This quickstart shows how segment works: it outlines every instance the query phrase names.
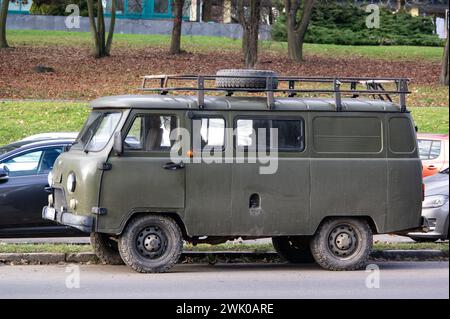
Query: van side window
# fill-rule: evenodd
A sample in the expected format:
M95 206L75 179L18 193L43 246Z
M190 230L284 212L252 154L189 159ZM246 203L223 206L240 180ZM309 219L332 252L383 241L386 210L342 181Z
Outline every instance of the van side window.
M409 118L401 117L394 117L389 120L389 138L390 148L392 152L399 153L412 153L415 149L415 145L414 132L412 128L411 122Z
M282 151L304 151L304 125L302 119L294 120L270 119L237 119L237 146L250 149L256 149L259 144L258 138L260 138L258 133L260 129L266 130L260 133L265 133L265 138L267 146L274 145L274 138L273 134L276 129L278 136L278 149ZM270 145L268 141L272 141Z
M154 115L140 115L135 118L131 127L124 141L124 149L129 150L153 151L170 150L174 141L170 141L170 132L176 128L177 125L176 116Z
M200 145L193 145L198 149L201 144L201 150L207 146L211 148L218 148L222 149L225 144L225 120L222 118L212 118L201 118L193 119L193 125L194 139L198 139L200 135Z
M379 153L382 149L382 123L378 118L364 117L335 117L325 116L323 117L317 117L313 120L314 148L318 153Z

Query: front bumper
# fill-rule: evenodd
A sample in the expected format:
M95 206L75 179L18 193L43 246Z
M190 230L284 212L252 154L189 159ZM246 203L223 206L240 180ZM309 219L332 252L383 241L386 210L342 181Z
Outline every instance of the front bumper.
M90 233L93 231L94 221L94 216L81 216L77 215L64 211L58 211L53 207L46 206L43 208L42 215L43 219L51 220L60 224L68 226L75 228L84 232Z

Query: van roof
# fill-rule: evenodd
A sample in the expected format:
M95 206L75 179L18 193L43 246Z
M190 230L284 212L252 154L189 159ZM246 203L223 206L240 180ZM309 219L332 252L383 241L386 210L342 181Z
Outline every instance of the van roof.
M282 98L276 98L274 107L268 110L267 103L267 99L263 97L235 97L213 96L205 96L205 100L203 110L220 110L265 111L336 111L335 99L330 98L326 99L318 98L294 98L290 97ZM116 96L103 97L95 100L89 105L94 109L116 108L163 109L200 110L196 96L166 95L122 95ZM353 112L400 112L400 106L392 102L372 99L346 98L342 100L342 111Z

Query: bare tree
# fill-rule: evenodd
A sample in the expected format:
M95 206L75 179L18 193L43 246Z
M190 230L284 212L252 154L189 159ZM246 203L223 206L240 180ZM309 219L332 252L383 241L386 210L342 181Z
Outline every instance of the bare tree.
M109 56L111 48L115 25L116 13L116 0L112 0L111 15L110 24L108 33L108 37L106 39L106 29L105 25L104 12L103 8L102 1L97 1L97 17L95 17L94 10L94 0L87 0L88 13L89 13L90 28L94 43L94 57L99 58Z
M181 49L181 43L182 25L183 11L185 0L174 0L175 15L173 21L173 27L171 41L170 53L173 54L179 54L182 52Z
M258 46L259 30L261 11L261 0L248 0L249 4L249 8L245 8L244 4L244 0L238 0L238 4L237 8L238 12L238 19L243 29L243 49L245 65L246 68L254 68L258 60Z
M288 38L288 55L290 59L296 62L301 62L303 59L303 46L306 33L310 22L315 0L284 0L285 2L286 19ZM300 20L297 19L300 15Z
M443 58L441 74L440 75L440 81L439 79L440 84L449 86L449 40L448 31L447 33L447 38L445 46L444 54Z
M6 35L6 23L8 12L9 2L11 1L7 0L2 0L2 5L0 9L0 48L7 48L9 47L7 42Z

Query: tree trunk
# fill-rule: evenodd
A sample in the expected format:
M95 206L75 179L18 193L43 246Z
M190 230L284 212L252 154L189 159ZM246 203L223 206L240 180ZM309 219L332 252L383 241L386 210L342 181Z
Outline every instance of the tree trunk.
M98 0L100 1L97 1L97 24L98 36L100 47L100 54L98 58L104 57L106 56L105 35L105 25L103 7L102 1Z
M94 14L94 5L93 0L87 0L87 4L89 17L90 26L90 30L94 45L94 50L93 55L96 57L100 57L101 53L100 45L98 35L95 17Z
M303 46L306 33L310 22L315 0L304 0L304 4L301 13L301 20L297 21L298 16L301 8L301 0L285 0L286 17L287 21L288 45L288 55L291 60L300 63L303 59Z
M173 20L173 27L171 41L170 53L173 54L180 54L181 52L181 41L182 23L183 9L185 0L174 0L175 12L175 16Z
M112 0L111 15L110 23L106 45L106 54L109 55L111 49L114 32L115 27L116 11L116 1L118 0Z
M2 5L0 9L0 48L7 48L9 47L7 42L6 35L6 22L8 13L9 1L10 0L3 0Z
M212 0L204 0L203 3L202 14L202 18L203 22L210 22L212 19Z
M444 85L449 86L449 37L447 34L447 38L444 53L440 78L440 84Z
M261 0L249 0L250 4L249 15L246 16L244 7L243 0L238 0L238 13L239 21L243 29L243 44L244 62L246 68L254 68L258 60L258 50L259 30L261 11Z

